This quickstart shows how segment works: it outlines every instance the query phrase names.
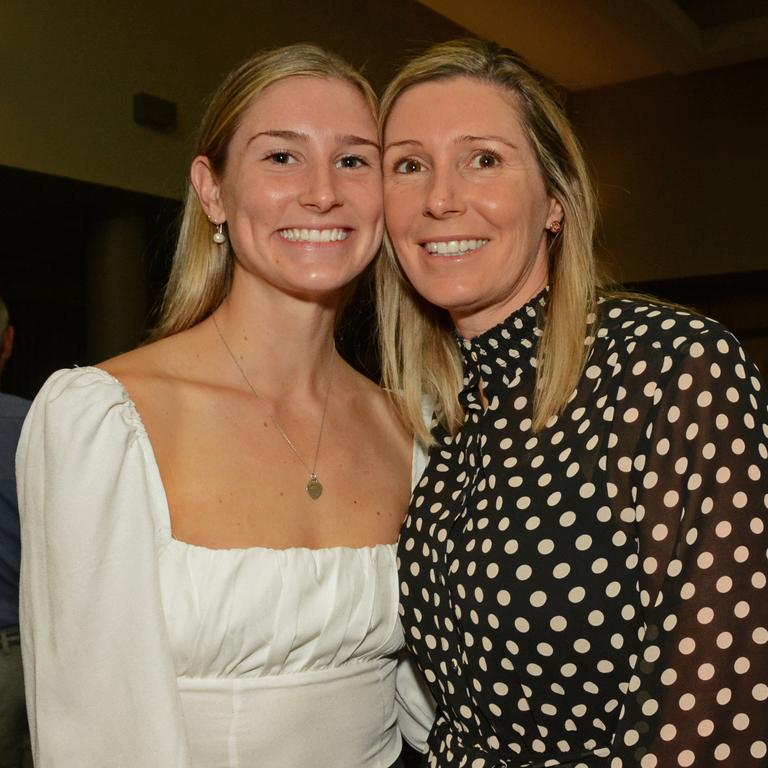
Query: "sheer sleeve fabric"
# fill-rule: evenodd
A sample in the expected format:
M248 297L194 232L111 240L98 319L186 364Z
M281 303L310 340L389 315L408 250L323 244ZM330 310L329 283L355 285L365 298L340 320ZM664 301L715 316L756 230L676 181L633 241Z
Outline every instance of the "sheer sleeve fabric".
M642 657L638 659L613 745L620 765L645 768L726 764L746 768L766 765L766 742L768 738L768 592L766 588L768 533L768 397L755 366L747 361L737 341L722 328L695 342L664 356L655 380L649 376L642 393L655 404L632 461L630 446L624 446L620 469L631 477L640 571L640 599L647 617ZM640 392L628 393L624 421L633 421Z
M161 603L157 555L163 536L170 536L162 488L141 423L123 387L102 370L87 368L55 372L36 398L23 429L17 456L18 487L22 527L21 620L25 678L34 757L37 768L187 768L190 764L176 682Z
M398 714L398 726L403 737L413 748L423 753L428 752L427 739L435 719L436 704L410 652L404 649L398 660L396 683L396 698ZM415 488L420 479L428 461L428 451L415 439L413 446L411 487ZM422 410L426 424L431 422L433 410L432 401L425 396L422 403Z

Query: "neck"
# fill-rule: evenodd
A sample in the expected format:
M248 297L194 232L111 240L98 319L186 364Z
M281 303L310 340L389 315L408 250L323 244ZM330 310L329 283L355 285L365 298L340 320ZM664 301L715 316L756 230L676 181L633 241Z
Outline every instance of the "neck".
M523 274L518 282L507 295L500 300L488 305L459 312L451 312L451 319L462 338L470 339L480 335L502 322L513 313L525 305L546 287L549 281L549 275L546 262L534 265L528 272Z
M322 303L272 290L257 291L244 289L235 280L230 293L214 314L219 330L247 377L264 397L273 398L290 388L294 393L302 389L325 393L330 362L334 353L334 328L340 297Z

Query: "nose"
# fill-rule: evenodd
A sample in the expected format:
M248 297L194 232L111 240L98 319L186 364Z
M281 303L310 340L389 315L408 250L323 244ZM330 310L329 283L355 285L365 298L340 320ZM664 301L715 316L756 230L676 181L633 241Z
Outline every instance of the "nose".
M442 219L463 213L463 205L460 187L460 180L449 169L442 170L434 169L431 174L426 192L426 197L423 215L430 218Z
M308 172L305 188L299 197L299 201L302 206L318 212L325 212L343 204L337 188L337 183L332 168L317 166Z

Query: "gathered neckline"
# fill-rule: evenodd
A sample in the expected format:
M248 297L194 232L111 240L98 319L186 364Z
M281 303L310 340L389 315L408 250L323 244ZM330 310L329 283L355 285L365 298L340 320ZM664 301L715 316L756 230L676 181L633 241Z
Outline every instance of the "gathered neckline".
M95 372L122 389L124 401L131 414L133 424L137 427L142 443L146 450L150 468L156 486L162 499L164 516L162 528L165 544L179 545L189 549L217 553L222 552L231 553L268 552L275 553L304 552L320 553L333 551L372 552L380 548L396 548L397 542L366 545L357 547L341 545L315 548L311 547L294 546L281 548L260 546L240 547L209 547L184 541L173 536L171 524L170 507L152 444L138 409L125 385L115 376L99 366L77 366L74 370Z

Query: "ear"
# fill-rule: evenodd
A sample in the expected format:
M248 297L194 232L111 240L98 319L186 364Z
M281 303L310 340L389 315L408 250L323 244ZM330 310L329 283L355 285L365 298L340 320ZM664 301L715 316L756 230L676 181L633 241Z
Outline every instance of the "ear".
M562 224L564 213L562 206L559 201L554 198L549 198L549 207L546 222L548 227L554 220Z
M214 172L209 159L205 156L201 155L194 158L191 166L190 175L191 181L205 213L214 223L222 223L227 220L221 201L221 190L219 181Z

